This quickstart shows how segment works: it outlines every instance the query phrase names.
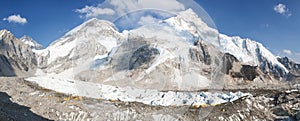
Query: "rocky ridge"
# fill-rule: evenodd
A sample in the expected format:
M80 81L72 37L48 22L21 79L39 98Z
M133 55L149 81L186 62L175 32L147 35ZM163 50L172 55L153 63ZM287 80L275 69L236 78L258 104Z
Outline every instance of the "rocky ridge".
M14 37L14 35L10 32L6 30L1 30L0 33L0 62L1 60L0 67L0 76L25 76L28 74L34 74L37 67L37 62L35 53L33 52L32 51L30 47L18 39Z

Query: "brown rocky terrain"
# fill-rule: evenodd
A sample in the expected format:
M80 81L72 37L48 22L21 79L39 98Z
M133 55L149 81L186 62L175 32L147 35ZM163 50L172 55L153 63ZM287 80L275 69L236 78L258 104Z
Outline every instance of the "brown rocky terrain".
M198 121L203 120L212 121L219 120L223 121L236 120L246 121L259 120L263 120L267 121L272 120L288 120L295 121L300 119L300 114L299 110L300 102L300 91L272 90L244 90L252 93L254 96L245 97L236 101L215 106L201 107L197 108L186 106L176 107L178 106L169 106L165 107L161 106L150 106L134 102L128 103L111 100L94 99L63 94L41 88L32 83L25 81L21 78L0 78L0 94L1 98L0 103L0 119L5 120L21 120L26 119L34 121L47 120L129 120L143 120L147 121L154 120L162 121L163 120Z

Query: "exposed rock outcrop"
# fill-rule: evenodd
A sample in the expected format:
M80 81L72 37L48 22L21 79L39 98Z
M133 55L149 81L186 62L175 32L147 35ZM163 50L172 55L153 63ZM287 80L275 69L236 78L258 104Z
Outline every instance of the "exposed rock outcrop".
M295 63L295 62L287 57L283 57L281 58L277 58L279 62L283 64L289 71L289 76L288 74L287 80L295 80L300 77L300 64Z
M195 43L195 47L196 45L198 49L192 48L190 48L189 53L190 53L190 57L193 61L197 62L201 62L202 64L202 62L207 65L210 65L212 60L211 61L211 57L209 53L208 48L205 42L203 41L198 41Z
M158 54L159 56L159 50L155 48L148 46L150 45L146 45L136 50L133 54L129 62L129 70L135 69L140 67L144 65L144 66L149 67L149 63L150 65L152 60L153 61Z
M33 72L35 69L37 65L36 56L32 51L30 47L21 41L16 38L15 38L13 34L6 30L1 30L0 33L0 63L1 61L0 68L0 76L29 76L29 73Z

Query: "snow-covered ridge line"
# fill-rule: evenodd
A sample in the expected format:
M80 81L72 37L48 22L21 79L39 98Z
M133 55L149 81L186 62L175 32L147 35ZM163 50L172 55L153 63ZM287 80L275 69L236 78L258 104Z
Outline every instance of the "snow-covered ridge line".
M251 95L250 93L234 92L236 93L229 92L231 93L217 92L175 92L171 91L165 92L161 92L157 90L151 89L140 89L132 87L126 87L122 88L108 85L91 83L92 82L86 82L74 80L61 79L57 78L44 76L45 77L32 77L25 80L35 83L42 87L59 92L76 96L81 96L100 99L114 100L118 100L126 102L140 102L149 105L158 106L156 105L165 106L181 106L190 105L194 106L207 105L215 105L223 103L230 102L234 101L242 97Z
M261 61L260 60L260 59L265 58L271 65L275 65L281 68L287 73L289 72L288 69L284 68L286 67L278 61L276 56L275 56L259 42L248 39L249 38L244 39L238 36L236 36L230 37L224 34L220 34L220 42L221 46L220 46L219 50L224 52L225 53L229 53L233 55L240 61L245 64L251 65L254 66L260 66Z
M112 48L116 47L118 43L117 44L118 38L116 37L111 37L115 35L118 36L123 36L123 34L118 32L114 24L110 22L105 20L101 20L94 18L84 22L84 23L74 28L63 36L50 44L47 48L38 52L38 54L42 55L43 56L50 56L47 60L47 64L49 64L53 62L57 59L61 57L65 57L70 54L71 57L73 55L75 50L83 43L90 43L94 42L96 45L98 41L100 45L104 46L108 53L109 52L110 52ZM111 31L111 36L106 35Z
M265 62L261 62L266 60L269 63L274 66L277 66L283 70L287 73L289 72L277 59L273 54L260 43L249 39L244 39L238 36L236 36L230 37L224 34L219 34L217 30L208 26L205 22L204 22L195 14L193 10L189 9L187 10L179 13L179 15L165 20L164 21L174 28L176 30L180 32L186 31L193 35L195 39L196 38L202 39L214 45L221 51L225 53L229 53L233 55L240 61L244 64L255 66L260 66L260 64Z

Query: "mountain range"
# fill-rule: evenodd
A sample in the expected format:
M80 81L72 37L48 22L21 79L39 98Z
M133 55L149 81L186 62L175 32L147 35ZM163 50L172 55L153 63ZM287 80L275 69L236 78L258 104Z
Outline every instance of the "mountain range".
M159 22L143 26L130 30L119 32L116 26L111 22L94 18L89 20L78 26L45 48L29 37L25 36L19 39L14 37L12 33L6 30L0 30L0 76L51 76L61 78L80 80L88 82L108 84L122 87L130 85L132 86L162 90L198 90L210 88L263 88L267 86L281 85L298 79L300 75L300 65L285 57L281 58L274 55L260 43L250 39L241 38L237 36L231 37L224 34L219 34L217 30L210 27L204 22L190 8L175 16Z

